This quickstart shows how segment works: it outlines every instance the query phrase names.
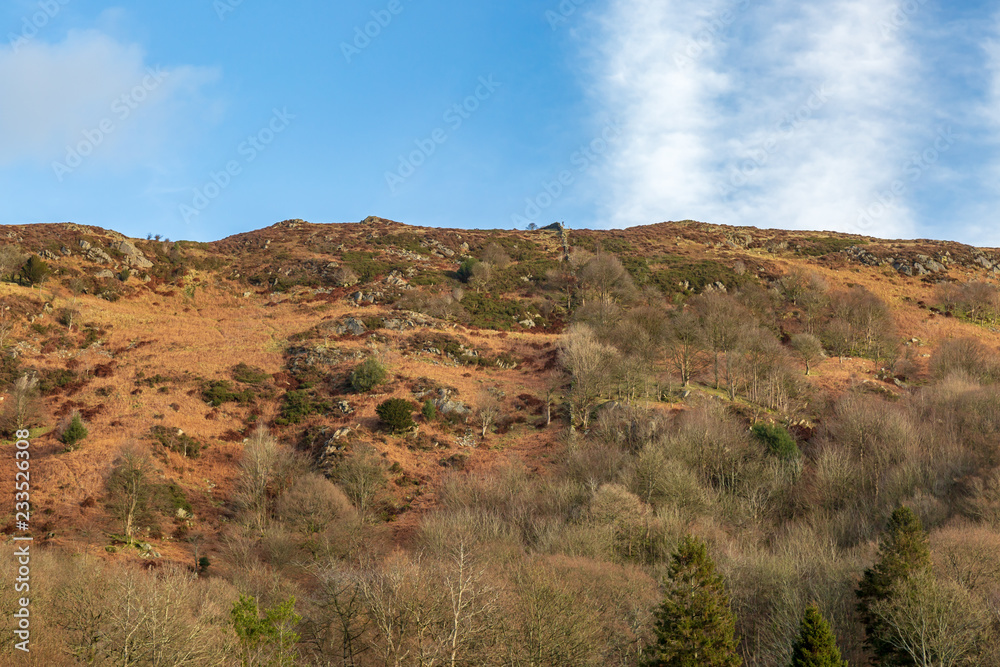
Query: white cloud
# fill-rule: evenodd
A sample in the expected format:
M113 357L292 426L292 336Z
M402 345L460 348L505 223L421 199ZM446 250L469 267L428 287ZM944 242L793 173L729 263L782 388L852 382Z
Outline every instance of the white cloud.
M920 92L920 63L904 40L910 19L898 26L889 19L896 3L886 0L831 0L801 4L678 0L612 0L602 19L593 93L604 113L616 115L623 120L623 134L598 178L608 195L604 220L615 227L689 218L729 224L852 231L884 236L911 236L915 226L908 202L912 186L904 167L908 155L923 146L915 135L927 107ZM903 186L900 193L891 193L894 181ZM880 195L890 206L879 205Z
M52 44L36 39L0 49L0 166L28 162L45 164L66 159L67 149L88 143L97 144L86 160L88 165L97 163L114 167L127 167L137 163L155 161L157 151L177 139L185 120L182 112L186 105L197 101L201 89L219 75L211 68L184 67L164 68L148 61L142 49L135 45L123 43L97 31L71 31L63 42ZM101 126L113 129L110 133L101 132Z

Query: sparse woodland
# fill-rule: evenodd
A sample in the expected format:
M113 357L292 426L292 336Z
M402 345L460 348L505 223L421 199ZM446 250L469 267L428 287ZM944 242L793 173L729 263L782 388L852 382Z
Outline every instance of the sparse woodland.
M0 327L4 480L10 478L13 430L31 428L33 448L32 662L47 665L492 665L1000 666L1000 292L991 255L957 244L907 246L875 239L673 223L617 232L444 232L370 219L358 225L312 225L296 220L208 245L151 240L116 246L96 228L21 226L0 250ZM0 605L6 618L16 609L14 545L0 546ZM914 277L894 265L926 255L942 270ZM109 268L133 268L104 278L81 241L106 250ZM9 622L0 627L0 662L18 665Z

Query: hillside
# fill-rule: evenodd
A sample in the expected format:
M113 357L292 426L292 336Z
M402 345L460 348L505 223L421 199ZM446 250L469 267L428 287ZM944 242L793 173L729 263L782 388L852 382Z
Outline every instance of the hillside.
M733 586L746 664L785 662L802 607L814 597L823 603L852 664L866 656L850 590L873 560L884 522L897 504L912 506L930 532L936 559L954 562L1000 543L1000 450L993 439L969 435L994 421L1000 251L931 240L895 241L846 234L737 228L686 221L609 231L561 229L502 231L435 229L370 218L358 224L314 224L296 219L210 243L125 238L114 231L66 223L0 228L0 278L14 277L30 254L49 267L47 278L0 282L2 383L9 388L26 372L38 378L39 405L31 419L31 536L56 564L60 554L87 554L94 569L188 568L205 556L211 563L197 580L256 594L263 608L294 593L301 602L300 664L355 664L307 658L347 651L315 621L324 579L307 562L369 563L442 553L455 534L479 534L482 558L517 574L495 587L498 608L521 609L525 598L510 593L551 576L559 596L602 595L598 615L629 608L619 627L560 612L576 642L534 664L634 664L651 633L651 611L670 552L684 532L703 536ZM132 540L124 538L107 482L116 458L128 443L152 455L149 511ZM748 428L755 423L775 424L791 433L802 453L795 469L778 467L763 455L681 454L671 443L732 438L736 449L753 447ZM269 478L256 533L245 494L244 450L263 424L287 455L286 477ZM335 526L296 527L290 492L310 470L337 483L326 504L344 502ZM408 635L387 644L375 611L357 636L359 664L377 664L412 648L400 664L412 664L424 640ZM981 631L1000 628L1000 573L969 557L981 580L962 595L993 602ZM412 401L416 430L392 434L375 411L391 397ZM371 357L386 369L386 380L366 392L351 386L351 372ZM737 320L725 325L754 335L713 347L711 321L727 308ZM773 486L734 491L724 479L744 465ZM79 413L89 435L70 448L60 438L72 414ZM814 334L826 351L812 358L808 375L798 348L802 334ZM468 665L503 640L499 633L468 640ZM3 480L15 478L14 440L7 439L0 462ZM484 506L496 509L495 523L459 524ZM575 341L597 367L588 371L564 349ZM810 583L779 571L809 561ZM613 648L594 656L582 648L617 635ZM617 527L606 545L586 520ZM758 608L753 592L788 583ZM59 635L51 612L51 653L75 665L54 643ZM858 461L830 454L853 445L862 442ZM4 511L3 534L17 535L14 511ZM947 447L910 449L948 432ZM891 429L865 411L872 405L893 418ZM850 409L873 420L851 431ZM672 453L650 464L655 441ZM851 489L868 500L864 508L852 505ZM920 458L920 470L893 471ZM528 664L523 654L502 664ZM17 400L10 388L2 408Z

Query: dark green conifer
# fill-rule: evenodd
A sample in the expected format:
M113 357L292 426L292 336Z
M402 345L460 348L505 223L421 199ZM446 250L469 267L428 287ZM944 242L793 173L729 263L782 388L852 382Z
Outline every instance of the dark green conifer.
M896 584L907 580L915 574L930 572L931 560L926 534L918 517L908 507L899 507L892 514L887 526L887 533L879 549L879 557L876 563L865 571L856 594L859 600L857 607L866 630L866 642L880 665L909 665L908 658L885 640L887 630L873 610L875 604L890 597Z
M847 667L847 663L842 658L833 633L829 625L820 612L818 606L814 604L807 607L800 628L800 634L793 647L791 667Z
M691 536L686 536L673 555L665 584L666 588L664 600L656 612L655 641L647 649L645 664L649 667L740 667L742 660L738 654L735 636L735 617L729 607L729 603L722 576L718 574L703 542Z

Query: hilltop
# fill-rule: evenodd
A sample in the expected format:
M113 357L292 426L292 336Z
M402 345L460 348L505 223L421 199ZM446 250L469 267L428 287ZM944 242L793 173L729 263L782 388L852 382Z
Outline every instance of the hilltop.
M34 532L38 545L91 555L113 564L144 562L188 564L206 554L216 575L230 579L238 568L227 536L243 515L235 501L245 445L261 424L310 467L344 486L344 462L372 451L387 485L374 498L370 521L385 529L384 544L414 549L455 475L484 478L515 465L531 478L561 480L581 433L615 410L638 410L670 424L706 401L724 406L741 423L774 422L789 430L809 457L805 477L813 480L820 449L810 449L843 397L861 394L894 405L937 381L934 357L943 344L972 338L992 352L1000 346L995 318L1000 251L932 240L886 240L860 235L732 227L685 221L606 231L553 228L511 231L419 228L374 217L354 224L317 224L293 219L210 243L129 238L110 230L68 223L0 227L0 278L14 274L29 255L38 255L50 271L44 282L0 282L4 385L29 372L39 379L41 405L32 431ZM769 338L768 354L784 364L760 379L742 366L722 383L713 375L710 346L699 338L689 383L675 347L650 338L655 364L626 365L641 353L628 347L645 321L631 313L699 313L706 295L732 295ZM107 477L123 445L135 442L155 457L155 513L141 532L142 548L123 546L108 500ZM603 384L590 399L579 399L580 374L559 350L581 323L592 327L615 368L615 386ZM889 314L885 326L861 341L852 316L836 309L860 295ZM389 433L375 409L390 397L411 400L418 428L405 434ZM806 374L793 345L793 336L814 332L827 349ZM386 369L386 381L365 392L351 385L351 373L369 357ZM90 434L68 452L59 435L72 414L79 413ZM883 509L844 545L865 544L886 514ZM701 517L692 521L716 537L737 530ZM986 472L966 470L961 493L984 481ZM13 457L0 460L6 480L13 477ZM988 285L979 302L961 290ZM8 511L3 532L14 534L14 514ZM805 513L789 507L778 524Z

